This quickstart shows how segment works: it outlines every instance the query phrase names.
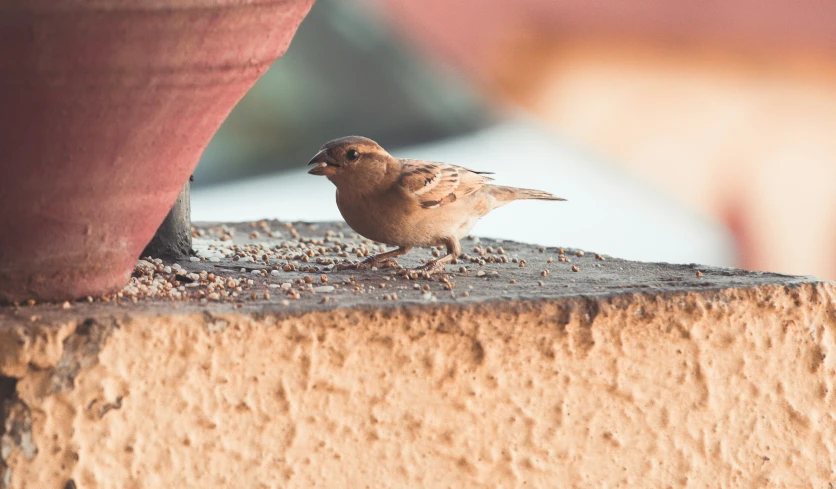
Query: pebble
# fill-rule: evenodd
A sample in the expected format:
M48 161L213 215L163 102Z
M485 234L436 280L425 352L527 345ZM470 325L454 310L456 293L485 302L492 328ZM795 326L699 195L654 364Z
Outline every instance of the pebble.
M200 258L196 257L191 257L189 258L190 262L197 262L201 261Z
M332 292L336 289L334 288L336 287L327 285L325 286L321 286L315 287L313 288L313 292L318 293L327 293Z
M477 277L482 277L486 275L486 273L484 271L480 270L476 272Z

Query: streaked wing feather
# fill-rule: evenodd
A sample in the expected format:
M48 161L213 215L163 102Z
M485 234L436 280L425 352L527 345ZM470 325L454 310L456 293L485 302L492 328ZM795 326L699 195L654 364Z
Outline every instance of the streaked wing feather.
M481 188L484 183L491 179L471 170L443 163L427 162L415 160L402 160L403 172L399 180L399 185L416 198L421 206L428 209L439 207L454 202L459 198L470 194Z

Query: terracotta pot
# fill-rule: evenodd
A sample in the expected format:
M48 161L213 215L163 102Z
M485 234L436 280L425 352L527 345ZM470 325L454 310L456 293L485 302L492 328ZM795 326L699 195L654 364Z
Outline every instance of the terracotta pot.
M125 284L143 247L148 243L196 165L206 145L239 99L285 50L314 0L14 0L0 3L0 301L73 299L115 292Z

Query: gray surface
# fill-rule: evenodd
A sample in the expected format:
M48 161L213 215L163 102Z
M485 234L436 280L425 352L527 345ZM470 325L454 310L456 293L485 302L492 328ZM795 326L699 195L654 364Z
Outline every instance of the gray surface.
M254 276L250 270L269 267L261 263L245 263L224 259L216 263L183 261L178 262L189 271L207 271L223 277L253 278L253 290L260 294L265 290L270 290L271 299L246 299L230 302L146 299L134 303L126 299L83 301L71 304L69 310L54 304L0 308L0 324L7 326L15 324L36 324L74 318L136 314L222 313L235 311L296 314L317 310L352 307L390 308L408 305L449 304L469 305L487 302L550 299L608 298L616 295L638 293L666 294L684 291L708 292L737 287L751 287L770 284L792 285L820 281L811 277L801 277L690 265L633 262L607 257L603 261L596 259L594 250L586 250L583 257L576 256L577 250L566 248L565 255L571 263L559 263L557 248L541 248L535 245L481 239L478 246L504 247L507 256L525 259L528 265L489 263L483 266L462 262L457 265L448 265L448 273L426 279L410 280L397 275L398 270L330 271L311 262L305 265L320 268L316 273L280 271L277 276ZM294 281L309 275L317 286L323 273L328 277L328 285L341 285L332 293L302 293L300 298L283 305L286 296L278 289L266 289L267 285ZM269 228L282 232L283 237L248 239L253 229L249 223L228 225L235 237L227 243L276 245L291 239L282 223L270 221ZM344 243L357 242L349 228L332 224L322 225L295 224L295 228L302 238L322 238L327 230L345 233ZM428 249L417 249L399 260L401 265L412 268L421 264L418 260L431 258ZM366 293L353 292L353 286L342 285L352 275L357 283L366 287ZM430 286L434 301L414 287L414 283ZM462 242L465 253L471 254L476 245L471 238ZM456 284L453 290L445 290L444 278ZM398 301L384 300L384 294L398 294ZM457 270L463 265L469 270L463 274ZM542 270L550 270L547 277L541 277ZM199 241L204 248L209 243L204 239ZM483 277L476 276L480 270L487 274ZM573 264L579 268L578 272L571 271ZM551 256L556 262L546 263ZM282 264L274 261L268 265Z

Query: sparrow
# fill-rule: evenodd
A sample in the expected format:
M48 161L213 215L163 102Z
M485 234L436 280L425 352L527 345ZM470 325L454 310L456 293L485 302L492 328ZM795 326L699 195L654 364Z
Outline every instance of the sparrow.
M396 247L396 249L368 257L361 262L342 264L339 269L355 268L390 267L402 268L394 259L407 253L414 247L445 246L448 254L438 259L432 260L416 270L426 276L445 270L445 265L459 257L462 252L460 240L467 235L479 219L494 209L516 200L532 199L558 201L566 200L548 192L489 184L491 172L481 172L444 163L395 158L373 140L358 136L348 136L325 143L307 165L316 165L307 173L327 177L336 187L336 203L346 223L357 233L368 239Z

